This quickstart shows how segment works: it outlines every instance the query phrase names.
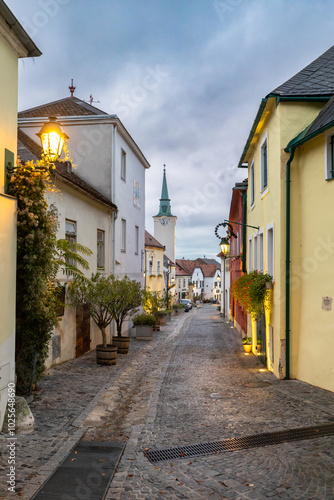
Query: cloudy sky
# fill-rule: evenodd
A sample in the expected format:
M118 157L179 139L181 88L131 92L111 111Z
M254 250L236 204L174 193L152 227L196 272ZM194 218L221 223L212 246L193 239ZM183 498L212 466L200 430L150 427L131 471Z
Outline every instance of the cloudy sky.
M77 97L88 101L92 93L98 107L108 113L116 113L142 150L151 165L146 178L146 228L153 233L152 217L157 212L160 198L163 164L167 164L167 178L173 213L177 216L177 257L193 258L204 255L214 257L219 249L214 227L228 217L232 186L247 176L247 170L236 168L262 97L292 76L334 44L334 13L332 0L175 0L5 0L8 5L43 53L39 59L20 60L19 93L19 110L69 96L68 86L73 77Z

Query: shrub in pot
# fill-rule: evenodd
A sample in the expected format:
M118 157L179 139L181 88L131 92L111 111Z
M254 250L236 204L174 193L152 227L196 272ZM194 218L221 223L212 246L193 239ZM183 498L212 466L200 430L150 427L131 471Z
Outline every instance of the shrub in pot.
M242 339L242 342L245 353L250 353L252 349L252 338L247 336Z
M78 307L84 304L88 304L90 315L101 332L102 340L102 344L96 345L97 363L111 365L116 364L117 347L111 344L107 344L106 331L107 326L111 323L113 317L109 308L112 285L111 277L105 277L97 273L92 275L91 279L86 281L75 279L69 284L69 299L72 306Z
M156 323L156 318L152 315L144 313L134 317L133 320L133 325L136 329L136 339L151 340L153 337L153 328Z

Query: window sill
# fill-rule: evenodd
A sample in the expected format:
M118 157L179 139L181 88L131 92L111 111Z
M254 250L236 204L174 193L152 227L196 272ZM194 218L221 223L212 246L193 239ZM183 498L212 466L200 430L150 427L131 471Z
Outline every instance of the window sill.
M121 249L122 254L123 253L126 253L126 250L125 249Z
M269 192L268 186L262 191L261 192L261 199L263 199Z
M330 178L326 178L325 181L328 182L326 181L330 181L334 180L334 177Z

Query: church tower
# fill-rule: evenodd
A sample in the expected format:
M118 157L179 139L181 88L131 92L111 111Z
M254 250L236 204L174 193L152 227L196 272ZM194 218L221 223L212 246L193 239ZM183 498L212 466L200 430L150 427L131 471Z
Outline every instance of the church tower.
M167 257L175 263L176 233L176 224L177 216L172 215L170 201L168 193L166 174L166 169L164 164L162 188L159 211L157 215L153 216L154 222L154 237L162 244L166 247L165 253Z

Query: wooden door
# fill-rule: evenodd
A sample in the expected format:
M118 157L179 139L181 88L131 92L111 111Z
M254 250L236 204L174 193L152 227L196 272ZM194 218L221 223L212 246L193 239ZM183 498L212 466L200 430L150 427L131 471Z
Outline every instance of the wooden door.
M76 311L76 352L75 354L76 358L81 356L90 350L90 319L89 308L86 304L85 306L78 307Z

